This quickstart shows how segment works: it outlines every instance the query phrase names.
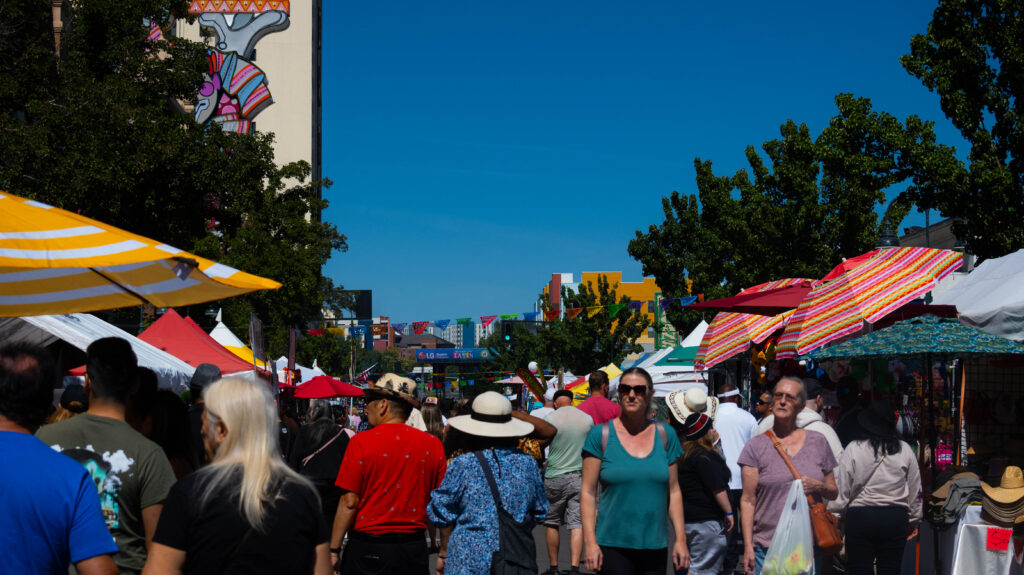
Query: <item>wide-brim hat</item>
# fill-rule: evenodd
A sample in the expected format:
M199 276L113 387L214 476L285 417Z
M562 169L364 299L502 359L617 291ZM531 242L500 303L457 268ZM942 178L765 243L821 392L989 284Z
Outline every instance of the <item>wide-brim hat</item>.
M1017 524L1024 522L1024 507L1020 506L1012 508L1006 508L1001 506L997 503L990 499L985 498L982 502L983 517L989 522L1008 527L1012 527Z
M680 390L670 393L666 398L666 404L673 416L680 424L685 425L687 418L694 413L706 413L713 421L716 417L719 402L717 397L709 397L704 390L697 388L686 390Z
M957 479L966 478L979 479L975 473L969 472L962 472L953 475L938 488L932 492L931 497L935 499L946 499L952 486Z
M382 398L394 399L408 403L414 407L419 407L419 402L414 394L417 388L415 381L409 378L403 377L393 373L386 373L369 387L364 390L367 401L371 401L375 399Z
M449 425L462 432L474 436L503 438L508 437L523 437L533 432L535 426L528 422L513 418L511 402L504 396L494 391L488 391L477 396L473 401L470 415L457 416L448 420Z
M881 437L898 437L896 426L898 415L895 409L891 403L885 400L880 400L872 402L867 408L862 410L858 413L857 420L863 430L873 435Z
M1024 473L1019 466L1007 466L1003 473L998 487L994 487L984 482L980 483L987 498L1004 505L1014 503L1024 498Z

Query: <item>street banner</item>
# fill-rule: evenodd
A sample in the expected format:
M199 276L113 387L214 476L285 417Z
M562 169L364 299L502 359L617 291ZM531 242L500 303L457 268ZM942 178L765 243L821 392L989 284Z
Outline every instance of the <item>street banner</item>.
M487 327L497 319L498 315L491 315L489 316L481 316L481 322L484 327Z

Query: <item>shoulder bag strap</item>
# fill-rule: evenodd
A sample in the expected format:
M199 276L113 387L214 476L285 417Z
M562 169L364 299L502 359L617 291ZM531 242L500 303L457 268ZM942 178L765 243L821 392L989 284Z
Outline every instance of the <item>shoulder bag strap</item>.
M490 466L482 452L475 450L474 455L478 461L486 477L493 498L497 509L503 509L499 492Z
M772 442L774 446L787 465L796 480L801 480L801 475L782 446L781 442L777 436L769 429L766 434ZM807 501L812 505L816 503L812 495L807 494Z
M667 454L667 437L666 432L663 425L659 420L655 424L657 432L660 437L663 448Z
M344 428L341 428L336 435L332 437L332 438L313 453L302 459L301 464L303 468L317 455L325 449L335 441L344 432Z
M866 487L870 482L871 479L885 458L885 454L883 453L882 457L876 462L871 472L863 484L856 489L851 496L844 507L844 514L856 498Z

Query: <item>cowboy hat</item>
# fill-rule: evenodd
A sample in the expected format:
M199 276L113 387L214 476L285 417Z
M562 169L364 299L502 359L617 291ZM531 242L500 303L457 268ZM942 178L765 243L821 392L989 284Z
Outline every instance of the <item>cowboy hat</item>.
M971 472L962 472L953 475L939 487L933 491L931 495L933 499L946 499L953 484L959 479L967 478L975 480L979 480L978 476Z
M473 401L470 414L451 418L448 423L456 429L470 435L485 437L520 437L525 436L533 432L534 428L533 424L512 417L512 405L506 397L494 391L488 391L477 396Z
M393 373L387 373L363 391L367 401L371 401L382 398L393 399L406 402L414 407L418 407L419 403L414 394L417 387L415 382L411 379L399 376Z
M666 404L675 419L681 424L685 425L687 417L694 413L706 413L714 421L719 403L718 397L709 397L704 390L697 388L687 390L680 390L670 393L666 398Z
M1003 473L998 487L993 487L984 482L980 483L987 498L1004 505L1015 503L1024 498L1024 473L1019 466L1007 466Z

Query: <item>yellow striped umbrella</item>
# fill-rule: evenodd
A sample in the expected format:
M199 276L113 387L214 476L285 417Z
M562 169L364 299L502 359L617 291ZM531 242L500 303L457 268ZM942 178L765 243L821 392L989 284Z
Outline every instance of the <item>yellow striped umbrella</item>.
M58 314L120 308L150 303L158 307L175 307L222 299L264 289L278 289L281 283L246 273L161 243L43 203L0 192L0 317Z
M790 310L774 316L770 316L731 312L721 312L716 315L705 332L695 357L695 363L698 368L707 369L748 349L751 343L761 343L777 330L783 327L795 311ZM806 284L817 285L818 281L801 278L788 278L757 285L743 290L738 295L772 291Z
M854 334L862 329L865 323L874 323L914 299L922 296L936 287L937 282L951 274L962 265L962 256L954 251L917 247L879 249L842 270L835 270L826 277L834 278L812 289L794 313L779 341L776 351L776 359L790 358L808 353L842 337Z

